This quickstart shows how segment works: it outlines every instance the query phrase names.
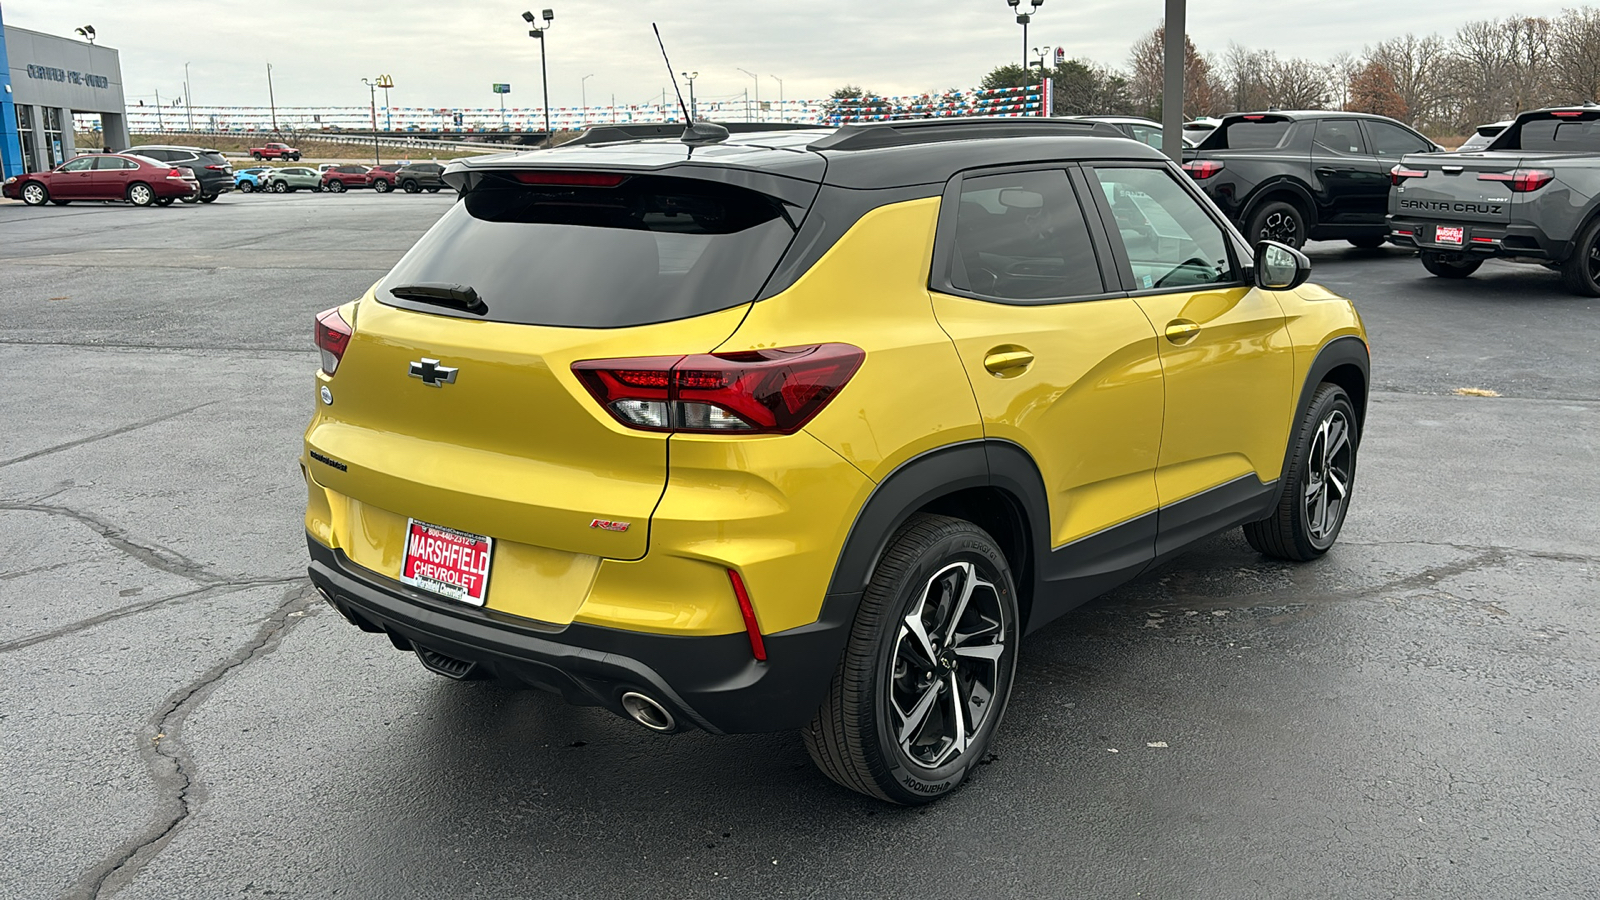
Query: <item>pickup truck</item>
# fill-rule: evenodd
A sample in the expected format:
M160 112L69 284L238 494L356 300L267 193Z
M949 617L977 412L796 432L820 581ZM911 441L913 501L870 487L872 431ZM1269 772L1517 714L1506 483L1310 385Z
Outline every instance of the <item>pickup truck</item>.
M1582 296L1600 296L1600 105L1590 104L1579 107L1549 108L1522 113L1483 150L1474 152L1408 154L1392 169L1388 213L1391 242L1416 247L1426 271L1443 278L1466 278L1490 258L1536 263L1559 271L1568 290Z
M298 161L301 157L300 150L278 142L268 142L262 147L249 149L249 153L255 160L272 159L277 159Z

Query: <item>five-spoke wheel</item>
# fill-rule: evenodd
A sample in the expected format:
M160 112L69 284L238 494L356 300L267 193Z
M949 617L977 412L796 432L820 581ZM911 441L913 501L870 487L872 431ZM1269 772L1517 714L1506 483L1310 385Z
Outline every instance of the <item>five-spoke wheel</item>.
M1301 421L1278 504L1271 517L1244 525L1244 534L1251 546L1261 553L1279 558L1302 561L1319 557L1333 545L1345 519L1353 492L1359 439L1359 425L1351 399L1341 386L1325 382L1319 385Z

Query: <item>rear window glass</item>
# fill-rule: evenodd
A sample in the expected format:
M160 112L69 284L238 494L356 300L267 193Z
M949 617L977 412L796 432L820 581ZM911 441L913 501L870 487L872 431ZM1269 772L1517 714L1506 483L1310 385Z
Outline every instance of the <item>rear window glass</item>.
M512 323L576 327L625 327L688 318L753 301L792 239L795 229L781 202L752 190L713 182L658 176L632 176L612 188L521 184L508 177L490 177L463 197L413 248L377 287L377 298L384 303L425 312L454 314L452 309L394 297L392 289L421 283L471 286L488 310L481 318Z
M199 159L208 164L221 165L225 165L227 162L226 158L219 152L211 151L207 151L197 154Z
M1288 132L1291 122L1287 120L1259 121L1237 120L1226 125L1225 140L1227 149L1268 149L1277 148L1283 141Z
M1600 151L1600 121L1564 121L1553 118L1527 121L1521 126L1520 149L1540 151L1576 151L1591 152Z

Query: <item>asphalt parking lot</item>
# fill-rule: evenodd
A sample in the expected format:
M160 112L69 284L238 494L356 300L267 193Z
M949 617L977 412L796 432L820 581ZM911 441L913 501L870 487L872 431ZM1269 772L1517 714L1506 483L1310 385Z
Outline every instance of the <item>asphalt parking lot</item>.
M814 770L796 736L657 736L611 714L497 686L446 682L313 599L304 576L303 489L295 460L312 399L311 315L361 293L449 206L450 195L230 195L207 207L0 207L0 731L0 897L458 897L1594 897L1600 893L1600 301L1565 295L1554 273L1493 262L1465 283L1431 278L1407 252L1312 244L1313 279L1355 299L1372 335L1375 387L1352 513L1335 551L1310 566L1268 562L1229 534L1054 624L1025 643L1016 691L992 759L965 789L932 808L901 811L843 791Z

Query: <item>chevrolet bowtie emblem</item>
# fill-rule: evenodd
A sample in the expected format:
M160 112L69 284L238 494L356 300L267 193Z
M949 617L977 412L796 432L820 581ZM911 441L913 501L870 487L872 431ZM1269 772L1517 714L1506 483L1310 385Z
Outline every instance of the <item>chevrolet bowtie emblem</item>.
M409 365L409 376L421 379L427 386L438 387L446 383L454 383L456 379L458 368L441 366L439 360L435 359L424 358L419 361L412 361Z

